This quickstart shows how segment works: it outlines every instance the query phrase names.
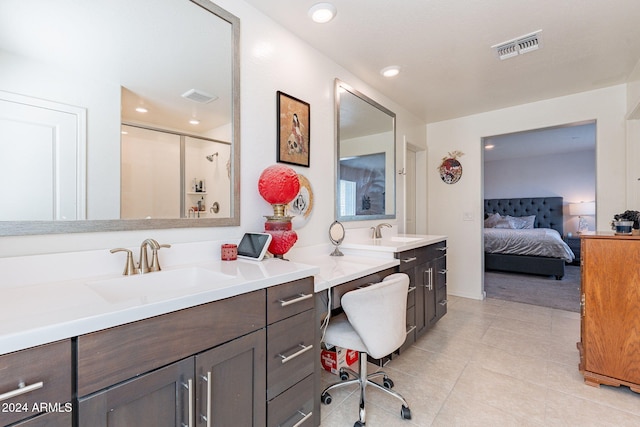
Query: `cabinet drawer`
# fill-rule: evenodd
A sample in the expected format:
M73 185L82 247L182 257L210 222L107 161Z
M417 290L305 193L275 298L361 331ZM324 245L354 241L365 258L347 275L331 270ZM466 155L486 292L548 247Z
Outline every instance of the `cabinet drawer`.
M78 396L82 396L128 379L221 344L264 327L266 318L264 289L249 293L154 317L78 337Z
M417 262L417 255L416 250L413 249L405 251L396 254L396 258L400 260L400 263L398 267L398 271L403 272L413 268Z
M439 287L436 291L436 315L437 319L441 318L447 311L447 303L448 305L446 286L442 286L444 287Z
M407 307L411 307L415 306L416 293L416 289L415 284L413 278L413 276L409 276L410 278L411 279L407 296Z
M362 277L339 285L332 288L332 309L341 307L340 301L342 296L347 292L367 285L371 283L377 283L383 280L387 276L396 272L395 267Z
M70 402L72 381L71 372L72 366L70 341L66 340L6 354L0 357L0 405L8 410L0 410L0 425L6 425L39 413L41 404L58 405L60 411L66 411L65 403Z
M446 256L446 241L436 243L418 249L417 251L418 263L420 264L441 257Z
M72 426L72 412L49 412L14 425L12 427L68 427Z
M318 349L314 347L314 328L315 310L309 310L292 317L268 326L267 331L267 399L271 399L307 376L313 373L315 360L319 358Z
M283 427L301 426L311 427L313 423L313 419L318 417L313 417L314 387L313 374L306 378L280 395L268 403L268 419L267 426L272 427L282 426Z
M416 328L415 311L415 307L407 308L406 320L407 330L407 337L405 341L401 347L400 346L399 352L401 353L409 348L415 341Z
M314 308L314 289L313 278L309 277L284 284L267 288L267 323L270 324L304 311Z

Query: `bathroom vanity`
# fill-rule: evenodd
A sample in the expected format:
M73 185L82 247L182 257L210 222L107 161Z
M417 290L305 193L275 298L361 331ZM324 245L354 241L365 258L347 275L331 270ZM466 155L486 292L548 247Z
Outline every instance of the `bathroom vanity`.
M329 257L329 247L303 249L292 253L291 262L271 258L262 262L241 261L205 261L180 264L219 242L188 244L189 251L174 244L171 249L174 262L163 262L164 271L128 277L120 276L120 259L115 261L107 252L46 255L0 260L0 269L6 273L0 304L0 372L0 426L22 421L21 426L71 426L76 419L79 426L107 426L126 425L134 419L137 426L276 425L318 426L320 422L319 319L328 308L325 297L331 294L334 308L338 308L340 295L362 283L376 281L396 271L408 272L412 280L408 321L408 345L414 341L418 325L431 324L446 311L446 281L437 285L440 263L430 258L434 253L444 259L445 236L422 236L410 241L382 239L373 245L344 244L345 257ZM75 270L53 267L69 261L84 266ZM415 316L428 306L436 308L436 315ZM26 271L24 267L36 262L43 268ZM440 305L424 296L433 290Z

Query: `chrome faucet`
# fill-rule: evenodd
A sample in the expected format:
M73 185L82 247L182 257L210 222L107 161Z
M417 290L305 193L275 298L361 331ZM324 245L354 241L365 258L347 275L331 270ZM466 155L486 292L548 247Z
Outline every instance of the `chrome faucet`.
M382 234L381 229L384 225L384 227L392 228L391 224L385 223L381 223L374 227L371 227L372 233L372 238L377 239L378 239L382 238Z

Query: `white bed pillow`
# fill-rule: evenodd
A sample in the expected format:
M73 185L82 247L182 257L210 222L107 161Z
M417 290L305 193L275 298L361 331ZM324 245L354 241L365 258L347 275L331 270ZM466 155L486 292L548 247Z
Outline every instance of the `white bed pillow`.
M511 224L513 229L533 229L535 221L535 215L530 216L526 216L518 217L507 216L507 218Z
M484 227L487 228L494 228L497 222L501 219L501 215L499 213L495 213L490 215L484 220Z
M515 217L509 215L501 217L497 220L492 228L505 229L533 229L535 221L535 215L531 216Z

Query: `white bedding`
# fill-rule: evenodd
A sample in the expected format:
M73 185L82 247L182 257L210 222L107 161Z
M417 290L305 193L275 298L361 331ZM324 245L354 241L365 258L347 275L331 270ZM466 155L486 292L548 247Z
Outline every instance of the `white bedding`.
M523 229L484 228L484 238L485 252L519 255L541 256L546 257L560 258L570 262L574 260L575 255L564 241L556 230L545 228Z

